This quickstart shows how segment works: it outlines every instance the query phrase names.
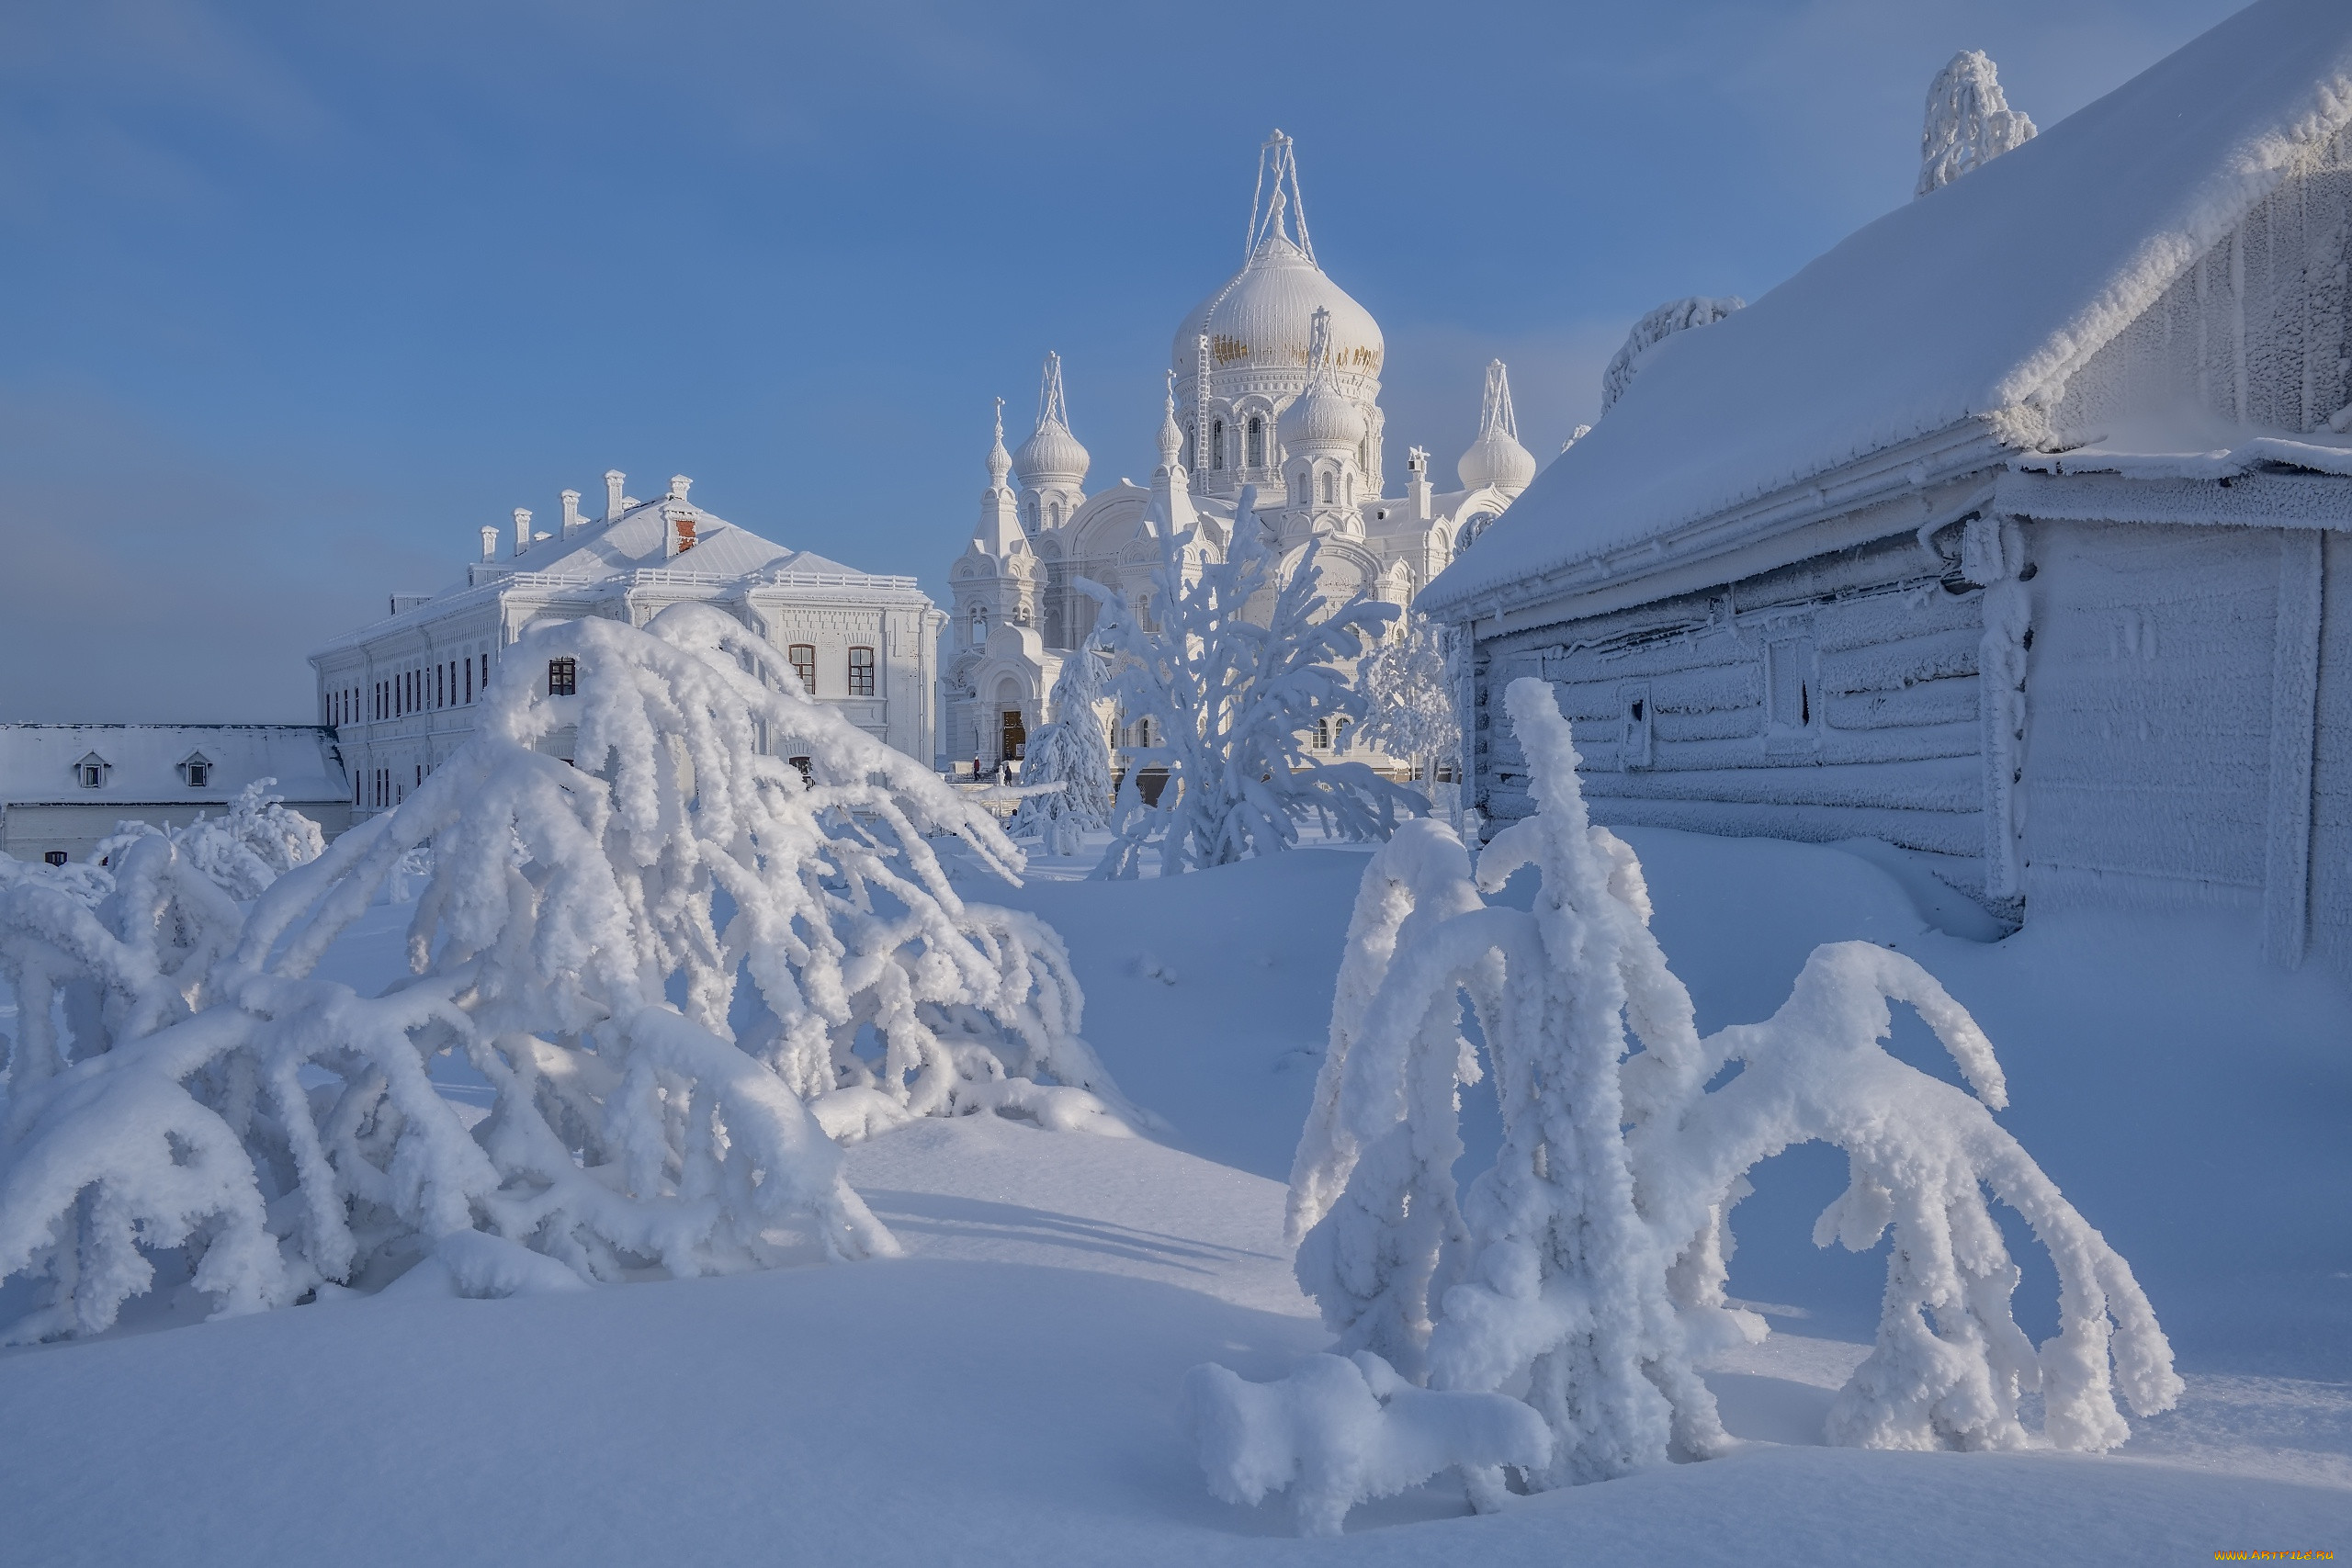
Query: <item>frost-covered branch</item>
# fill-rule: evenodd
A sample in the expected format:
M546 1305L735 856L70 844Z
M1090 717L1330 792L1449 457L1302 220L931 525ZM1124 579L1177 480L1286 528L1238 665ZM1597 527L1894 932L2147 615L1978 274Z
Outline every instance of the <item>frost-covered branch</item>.
M1414 763L1420 774L1424 793L1433 796L1440 762L1460 752L1460 728L1448 671L1447 630L1423 614L1410 613L1396 634L1380 641L1361 666L1357 683L1365 700L1365 718L1346 731L1349 747L1371 746Z
M1360 893L1334 1002L1329 1044L1293 1172L1289 1222L1300 1279L1346 1351L1369 1350L1435 1390L1520 1389L1556 1439L1547 1464L1522 1469L1538 1487L1590 1480L1720 1450L1724 1437L1692 1359L1713 1345L1762 1337L1764 1325L1724 1298L1730 1216L1756 1164L1799 1142L1827 1142L1848 1154L1852 1179L1815 1234L1862 1249L1894 1231L1879 1342L1838 1399L1827 1426L1832 1441L1879 1448L2110 1448L2129 1436L2115 1393L2143 1415L2169 1408L2182 1392L2168 1346L2130 1269L1993 1117L2007 1091L1992 1046L1965 1010L1910 958L1862 942L1817 949L1773 1018L1699 1036L1690 998L1650 931L1649 894L1631 848L1586 818L1568 727L1544 682L1521 679L1507 697L1539 809L1498 837L1476 864L1442 824L1412 823L1373 858ZM2018 1279L1987 1199L2018 1212L2050 1253L2059 1274L2061 1333L2037 1348L2014 1322L2009 1301ZM1492 1080L1505 1129L1496 1163L1456 1196L1460 1091ZM1894 1001L1912 1007L1943 1042L1973 1094L1920 1073L1884 1051ZM1532 913L1487 903L1521 866L1540 874ZM2042 1431L2023 1425L2021 1394L2043 1394ZM1466 1005L1485 1042L1485 1062L1461 1029Z
M759 1268L803 1251L846 1258L895 1251L895 1243L842 1179L834 1139L921 1115L989 1111L1122 1132L1136 1119L1079 1032L1082 1000L1059 938L1034 916L961 901L925 836L955 832L981 863L1011 875L1020 856L983 809L801 692L773 650L715 610L684 604L639 630L599 619L545 628L511 653L475 737L402 804L273 882L243 918L178 841L152 834L131 840L96 908L38 877L0 878L0 961L22 1009L0 1139L0 1278L26 1272L45 1283L45 1303L6 1338L96 1331L153 1278L146 1252L180 1246L221 1312L280 1305L325 1282L381 1276L453 1235L483 1231L601 1280ZM432 868L408 933L410 976L374 998L313 976L317 962L415 850L430 843ZM459 1056L491 1083L493 1109L470 1129L431 1077L441 1056ZM577 694L548 695L532 672L550 656L575 661ZM540 749L559 729L573 730L576 767Z

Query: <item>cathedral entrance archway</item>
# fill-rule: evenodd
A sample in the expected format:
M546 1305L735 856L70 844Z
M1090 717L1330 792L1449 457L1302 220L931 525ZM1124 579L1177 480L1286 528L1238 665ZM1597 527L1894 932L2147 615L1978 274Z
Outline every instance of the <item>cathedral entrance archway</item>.
M1022 712L1017 708L1008 708L1002 711L1001 718L1001 756L1006 760L1018 760L1022 758L1025 740L1025 727Z

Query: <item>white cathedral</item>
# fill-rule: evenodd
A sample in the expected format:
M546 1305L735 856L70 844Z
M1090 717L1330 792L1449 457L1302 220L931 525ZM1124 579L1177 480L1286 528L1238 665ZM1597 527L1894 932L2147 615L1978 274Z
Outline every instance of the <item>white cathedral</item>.
M1402 607L1521 494L1538 465L1519 441L1503 364L1489 366L1479 434L1456 465L1461 489L1437 491L1424 449L1408 451L1402 496L1386 494L1381 386L1384 338L1371 314L1320 270L1307 231L1291 141L1277 130L1262 150L1243 267L1187 316L1175 333L1158 465L1148 488L1125 479L1088 493L1089 453L1071 432L1057 355L1046 355L1034 433L1011 455L1002 443L1001 400L978 524L950 573L953 612L940 649L939 759L943 766L970 760L986 768L1020 757L1028 732L1057 716L1043 711L1065 656L1091 634L1097 604L1077 584L1084 578L1136 601L1147 592L1163 530L1198 530L1201 544L1221 559L1250 491L1259 525L1280 545L1284 572L1318 539L1325 596L1342 600L1359 590Z

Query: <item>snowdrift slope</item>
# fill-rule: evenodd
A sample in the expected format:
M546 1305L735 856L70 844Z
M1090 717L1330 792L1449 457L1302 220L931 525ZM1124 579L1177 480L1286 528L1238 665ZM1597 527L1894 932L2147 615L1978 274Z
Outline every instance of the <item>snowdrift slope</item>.
M1008 897L1059 924L1091 994L1087 1032L1136 1098L1171 1118L1173 1145L1042 1133L998 1120L922 1123L852 1149L849 1176L912 1254L903 1260L487 1301L455 1300L427 1265L379 1296L0 1355L0 1562L76 1563L780 1562L888 1563L1560 1562L1563 1559L1738 1563L2205 1562L2227 1548L2352 1548L2352 1397L2342 1359L2352 1259L2346 1213L2352 1006L2327 981L2267 972L2226 927L2048 925L1997 945L1942 936L1888 873L1836 849L1632 833L1649 868L1665 946L1699 997L1702 1027L1770 1010L1815 942L1860 935L1915 953L1979 1013L2004 1055L2018 1108L2003 1118L2132 1261L2183 1348L2190 1394L2117 1456L1871 1454L1817 1447L1820 1417L1874 1313L1882 1260L1815 1251L1804 1235L1818 1206L1794 1155L1744 1211L1733 1288L1778 1305L1783 1334L1711 1373L1733 1431L1754 1443L1731 1458L1549 1495L1480 1520L1444 1483L1356 1512L1341 1541L1290 1540L1280 1504L1238 1511L1208 1497L1180 1427L1181 1374L1208 1359L1263 1379L1324 1342L1279 1245L1283 1173L1306 1105L1360 853L1316 850L1159 884L1034 884ZM397 946L358 932L336 961L363 969Z

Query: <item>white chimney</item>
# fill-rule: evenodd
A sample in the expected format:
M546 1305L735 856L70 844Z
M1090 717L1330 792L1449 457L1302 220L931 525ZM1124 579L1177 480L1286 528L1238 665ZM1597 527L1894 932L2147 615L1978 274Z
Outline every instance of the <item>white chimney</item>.
M604 477L607 494L605 517L608 522L618 518L623 513L625 475L621 470L607 470Z
M529 548L532 537L531 525L532 513L526 508L515 508L513 513L514 527L514 554L519 557Z
M495 560L499 531L495 526L484 525L481 527L481 559L487 562Z
M567 537L578 530L583 521L579 507L581 492L571 490L564 490L560 494L563 511L562 533Z
M669 498L683 502L686 500L693 481L690 478L683 475L673 475L670 481Z

